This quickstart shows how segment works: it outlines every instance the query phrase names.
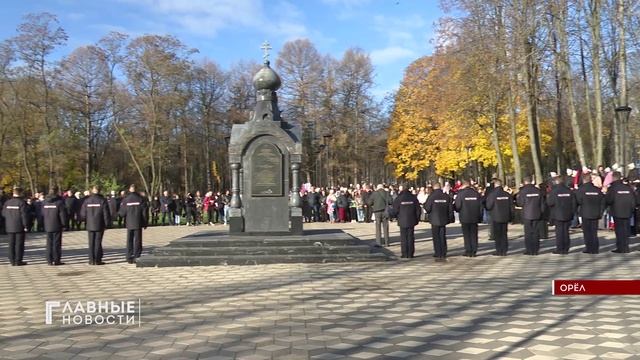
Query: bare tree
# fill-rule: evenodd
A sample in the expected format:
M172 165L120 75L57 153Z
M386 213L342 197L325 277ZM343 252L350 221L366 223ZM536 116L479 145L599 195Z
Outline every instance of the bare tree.
M18 57L25 63L29 76L39 81L39 86L36 90L34 102L40 113L45 132L43 138L48 160L49 180L49 187L53 186L56 181L55 147L52 143L57 133L58 128L55 123L55 117L52 110L51 87L51 76L48 57L56 47L65 44L68 37L64 29L58 26L58 21L55 15L48 13L40 13L36 14L29 14L24 17L24 22L18 26L18 35L13 39Z
M214 144L219 145L215 147L217 154L224 154L227 150L222 146L225 135L230 132L223 120L224 104L228 75L221 70L217 64L208 60L206 60L195 66L192 71L192 83L194 94L194 111L201 124L203 129L206 176L206 185L207 189L213 189L214 187L212 172L219 166L218 163L224 161L224 156L217 156L218 161L214 164L212 154ZM215 187L219 187L222 185L220 179L216 179Z
M316 148L314 140L317 136L317 123L320 99L319 95L324 75L324 70L322 64L322 58L312 43L307 39L300 39L285 43L276 60L277 70L283 81L283 86L280 92L282 101L282 106L285 117L300 124L302 130L303 152L303 165L302 172L306 174L307 183L311 181L311 174L314 170Z
M108 66L105 60L105 55L99 48L92 46L79 47L62 61L58 74L59 87L63 93L63 107L68 109L73 113L78 114L84 129L85 189L89 188L95 165L95 147L97 141L95 127L101 128L106 116L105 112L106 108L108 89L108 79L109 75Z

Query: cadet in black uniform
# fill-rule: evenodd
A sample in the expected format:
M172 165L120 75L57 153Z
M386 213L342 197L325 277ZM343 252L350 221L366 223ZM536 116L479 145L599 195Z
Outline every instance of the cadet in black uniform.
M508 251L508 238L507 236L508 224L512 219L514 210L513 209L513 200L510 194L505 191L500 180L494 180L495 187L487 197L485 201L485 207L490 213L491 225L493 229L493 236L495 241L496 251L494 255L501 256L506 256Z
M599 254L599 242L597 233L598 229L598 221L602 218L605 205L605 197L600 188L596 187L592 182L591 175L583 174L582 179L583 185L576 190L575 194L578 207L578 213L582 220L582 229L585 245L584 253L595 254Z
M117 218L118 204L116 198L116 192L112 190L110 194L107 198L107 202L109 210L110 216L111 221L112 221ZM112 222L106 225L111 228L112 224Z
M484 197L483 201L487 201L486 200L490 195L493 190L497 187L496 182L500 180L497 178L497 174L493 174L491 181L485 189L484 193ZM494 231L492 226L493 222L491 219L491 215L489 212L488 216L489 228L489 240L495 240L494 237Z
M629 253L630 220L635 210L636 200L634 191L632 187L622 182L621 177L621 173L616 171L612 177L613 181L607 190L605 197L606 203L609 207L609 213L614 219L616 239L616 249L611 252L617 253Z
M555 226L556 250L552 253L557 254L568 254L570 249L570 239L569 232L572 220L575 214L577 204L574 194L570 188L566 186L562 178L558 176L554 180L554 184L551 191L547 197L547 204L550 209L550 216Z
M436 257L437 261L445 260L447 251L446 234L446 225L453 222L453 205L451 197L447 194L443 192L439 183L433 183L433 191L427 199L424 206L430 222L432 226L432 235L434 247L434 257Z
M22 189L16 186L13 190L13 197L5 202L2 211L2 215L5 220L5 228L9 238L9 252L8 256L10 261L13 266L22 266L27 264L23 259L24 252L25 234L27 230L28 219L27 206L22 197Z
M474 188L470 187L469 181L463 180L461 189L459 190L455 199L455 210L459 212L459 217L463 234L465 251L464 256L475 258L478 246L478 223L482 221L482 201L481 196Z
M64 201L58 194L59 191L57 187L53 187L50 191L43 204L43 208L44 230L47 234L46 250L47 262L50 265L65 265L61 261L62 231L67 223L67 214Z
M103 254L102 241L105 229L112 226L111 208L107 200L101 195L99 186L92 186L91 195L84 200L80 212L80 216L85 221L88 234L89 254L89 265L102 265L106 264L102 260Z
M122 223L124 219L123 216L119 215L119 213L122 201L126 195L126 193L125 191L121 191L118 197L116 197L116 207L118 214L117 218L118 226L120 229L122 227Z
M524 225L525 239L525 255L538 255L540 244L540 229L543 213L545 209L544 196L541 190L532 184L531 177L525 177L523 181L524 183L517 195L516 200L518 206L522 208L522 220Z
M549 239L549 228L550 214L550 210L548 206L544 206L542 213L541 219L539 223L539 239ZM548 195L550 186L545 182L541 183L538 186L541 191L543 195L543 201L546 205L546 199Z
M415 250L415 237L414 230L419 221L421 213L421 208L416 196L411 193L408 189L401 187L400 193L394 201L393 206L394 212L397 216L397 223L400 228L401 250L402 258L413 258Z
M370 185L365 185L361 194L362 198L364 214L365 218L365 223L370 223L372 215L371 208L369 205L369 197L371 196L372 192L369 186Z
M141 257L142 247L142 229L147 227L147 210L144 200L136 191L135 185L131 185L129 188L129 194L123 198L120 206L119 215L125 219L125 223L127 230L127 259L128 263L134 263L136 258Z
M70 188L66 193L67 197L64 199L65 205L65 209L67 213L67 221L65 225L66 230L69 231L73 230L74 224L73 225L74 211L75 203L77 199L75 197L73 192Z

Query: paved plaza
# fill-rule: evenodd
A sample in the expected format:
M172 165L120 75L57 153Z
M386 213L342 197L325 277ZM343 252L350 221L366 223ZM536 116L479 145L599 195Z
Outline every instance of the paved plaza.
M487 241L487 228L481 227L479 258L464 258L459 226L450 225L448 263L435 263L427 223L417 228L418 241L415 260L384 263L334 264L305 264L213 267L138 268L125 262L124 229L109 230L105 237L105 266L87 265L85 232L64 233L62 267L46 266L43 235L28 235L25 267L10 267L6 258L6 237L0 239L0 359L46 358L51 359L341 359L640 359L640 297L622 296L552 297L550 280L585 278L612 279L638 279L640 252L613 255L613 233L601 230L601 255L582 254L581 233L573 233L574 247L568 256L552 255L553 240L543 240L543 254L537 257L524 256L521 226L510 226L510 257L492 257L493 243ZM142 318L141 326L45 325L45 300L115 300L140 298ZM170 240L213 227L150 227L144 234L145 252L167 244ZM373 224L311 224L305 228L337 227L363 239L373 238ZM397 225L390 225L395 241L399 235ZM390 249L399 255L399 246L395 242ZM632 249L637 248L639 240L634 238Z

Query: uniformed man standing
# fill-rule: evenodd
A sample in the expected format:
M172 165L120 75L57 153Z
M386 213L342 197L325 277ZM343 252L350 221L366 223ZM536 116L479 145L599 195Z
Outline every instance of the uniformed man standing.
M434 256L437 261L444 261L446 258L447 249L446 234L446 225L452 222L454 218L453 213L453 205L451 197L448 194L444 193L439 183L434 183L432 187L433 191L427 199L424 206L432 227L432 236L434 247Z
M629 253L630 219L635 211L636 203L635 193L632 187L622 182L621 172L615 171L612 176L613 181L607 190L605 197L606 203L609 207L609 213L614 219L616 239L616 249L611 252L618 253Z
M142 229L147 227L147 212L144 200L136 191L136 186L132 184L129 188L129 194L125 197L122 200L119 211L119 215L124 218L127 231L127 259L128 263L135 263L135 259L141 257L142 247Z
M361 195L362 197L364 214L365 218L365 223L370 223L372 215L371 208L369 205L369 197L370 197L372 193L370 188L368 184L365 184Z
M65 265L61 260L62 232L67 222L67 214L64 201L59 195L58 187L53 187L50 191L43 204L42 208L44 224L44 230L47 234L46 251L47 263L50 265Z
M540 229L543 213L545 209L544 195L540 189L533 185L531 177L525 177L523 180L523 185L517 195L516 200L517 205L522 208L522 218L524 226L525 255L538 255L540 244Z
M495 173L494 173L490 182L485 189L484 196L484 202L489 197L492 191L498 187L497 182L501 182L498 178L497 174ZM492 226L493 222L491 219L491 215L489 212L488 216L489 228L489 240L495 240L494 234L494 230Z
M64 199L65 203L65 208L67 212L67 221L65 227L67 231L69 231L73 230L74 226L74 211L76 199L72 190L70 188L66 193L66 198Z
M463 234L465 251L464 256L469 257L475 257L478 247L478 223L482 221L482 201L481 196L475 189L470 186L470 182L465 179L462 183L461 189L459 190L455 199L455 210L458 212Z
M493 229L493 236L496 248L496 253L493 255L502 256L506 256L508 251L508 239L507 234L508 228L508 224L512 219L514 210L513 207L513 199L509 193L505 191L500 180L496 179L494 182L495 187L487 197L485 201L485 207L490 213L491 225Z
M118 204L116 198L117 195L115 191L112 190L107 198L108 208L109 208L110 216L111 221L112 221L117 218ZM112 224L112 222L106 225L111 228Z
M124 216L120 216L119 213L122 201L126 195L126 193L123 189L123 191L120 191L119 195L116 198L116 206L118 213L117 219L118 225L118 227L122 227L123 217Z
M396 198L393 203L393 208L397 218L398 225L400 228L401 252L402 258L413 258L415 250L415 235L414 231L415 227L419 222L421 213L421 208L416 196L412 194L409 190L401 186L399 195Z
M99 186L92 186L91 195L84 200L80 213L81 218L85 220L88 235L89 255L89 265L102 265L106 264L102 260L103 254L102 241L105 229L112 226L112 222L111 207L106 199L101 195Z
M22 266L28 264L23 261L25 237L29 220L28 215L26 202L22 199L22 189L18 187L14 187L13 192L13 197L5 202L2 211L2 215L5 220L5 229L9 238L9 252L8 256L12 266Z
M552 253L565 255L569 253L570 247L570 237L569 232L572 220L575 214L577 204L574 194L570 188L566 186L562 178L558 176L553 179L554 183L551 191L547 197L547 204L550 209L550 216L555 226L556 250Z
M593 183L590 174L583 174L582 179L583 185L576 190L575 194L578 207L578 213L582 220L582 229L585 245L585 249L582 253L599 254L599 242L597 233L598 229L598 222L602 218L605 207L605 197L600 188L596 187Z
M384 188L383 184L378 184L376 190L369 195L368 200L368 207L373 213L375 219L376 235L376 240L378 244L383 245L382 238L382 234L384 237L384 245L389 247L389 220L390 220L385 211L387 207L392 204L392 199L388 192Z

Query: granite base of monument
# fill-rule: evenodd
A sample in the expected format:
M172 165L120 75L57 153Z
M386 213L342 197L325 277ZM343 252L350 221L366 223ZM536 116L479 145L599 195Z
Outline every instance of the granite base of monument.
M364 241L354 237L340 230L306 230L303 235L239 235L229 234L213 231L204 231L174 240L164 247L154 249L152 254L143 256L137 260L137 267L205 266L218 265L251 265L293 263L338 263L361 262L380 262L396 260L395 254L386 249L375 245L375 241Z

